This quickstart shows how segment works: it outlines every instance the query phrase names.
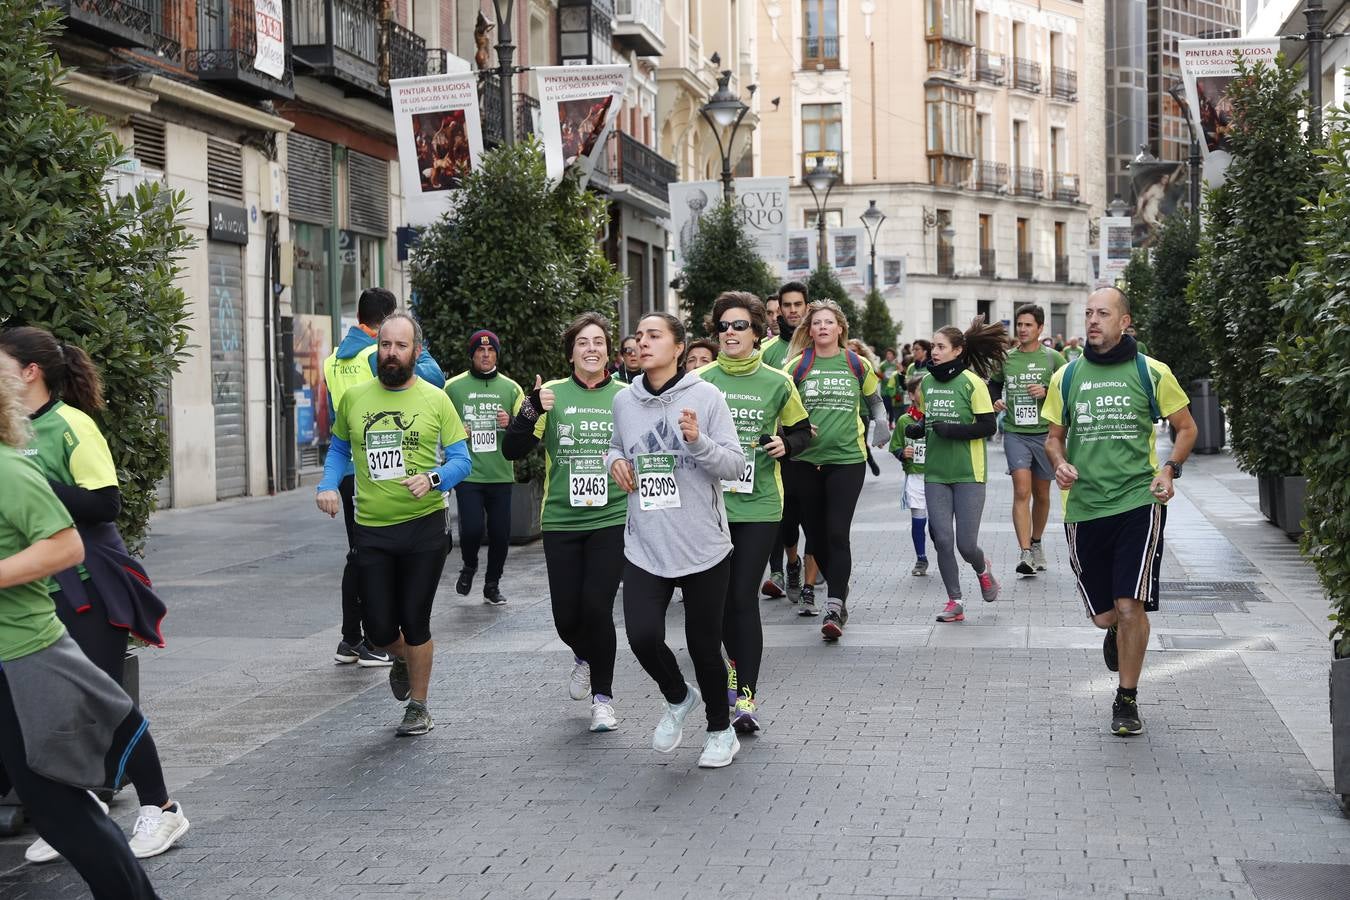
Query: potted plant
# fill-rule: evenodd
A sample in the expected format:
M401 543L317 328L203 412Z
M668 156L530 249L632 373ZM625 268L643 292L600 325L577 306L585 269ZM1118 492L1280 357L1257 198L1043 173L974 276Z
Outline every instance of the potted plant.
M478 328L491 328L503 342L499 367L530 391L538 374L548 380L566 370L559 342L566 324L582 311L597 310L614 320L625 281L606 258L598 236L607 226L607 205L602 198L581 188L574 173L555 186L548 180L540 144L534 139L486 153L480 167L464 178L455 210L425 230L411 260L413 290L433 354L442 361L462 360L466 339ZM544 463L535 456L516 463L512 503L512 541L519 544L539 537Z
M1271 508L1266 514L1289 534L1301 529L1302 450L1289 423L1281 383L1263 369L1270 344L1280 330L1282 314L1271 300L1268 287L1272 280L1287 274L1302 252L1305 236L1304 198L1318 195L1321 176L1312 144L1305 134L1299 74L1281 65L1252 67L1240 61L1239 74L1230 87L1235 127L1231 139L1232 160L1223 185L1209 192L1206 210L1209 218L1187 289L1192 325L1202 350L1213 362L1214 384L1229 420L1234 458L1242 470L1272 479L1266 489Z
M1350 261L1343 249L1350 245L1350 137L1344 112L1336 114L1326 147L1317 151L1326 186L1306 207L1307 238L1302 261L1286 277L1273 283L1270 296L1282 320L1265 372L1282 386L1278 402L1285 408L1293 442L1301 449L1302 469L1306 477L1306 529L1301 540L1302 551L1311 559L1332 606L1332 658L1330 680L1335 792L1350 800L1350 481L1344 477L1350 466Z

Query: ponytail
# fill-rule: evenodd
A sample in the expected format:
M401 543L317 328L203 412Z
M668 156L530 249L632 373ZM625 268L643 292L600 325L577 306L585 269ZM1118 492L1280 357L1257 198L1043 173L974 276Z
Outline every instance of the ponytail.
M946 337L953 348L961 348L967 367L981 377L987 379L991 377L1002 367L1008 352L1008 336L1003 324L987 324L982 314L973 319L970 327L964 332L953 326L942 327L938 332Z
M100 374L92 359L81 347L59 340L46 330L30 326L21 326L0 331L0 350L15 359L21 367L36 364L41 371L48 392L73 407L93 415L104 408L103 388Z

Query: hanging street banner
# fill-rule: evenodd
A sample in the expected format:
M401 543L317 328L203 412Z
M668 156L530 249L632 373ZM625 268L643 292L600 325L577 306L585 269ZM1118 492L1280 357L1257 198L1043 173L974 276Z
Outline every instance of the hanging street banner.
M1151 247L1160 233L1163 221L1186 204L1189 182L1189 164L1167 161L1144 162L1133 161L1129 168L1133 201L1134 247Z
M672 182L668 186L672 233L675 237L674 245L675 265L677 269L683 269L688 251L699 231L704 214L721 200L721 183L710 181L695 182Z
M620 110L631 73L630 65L542 67L535 69L540 95L540 122L548 178L555 183L560 182L567 168L580 165L583 187L606 152L606 141Z
M787 272L788 242L787 203L789 182L786 177L762 178L737 178L734 182L736 216L755 243L758 254L777 274ZM675 266L683 269L689 248L698 232L703 215L722 202L723 190L721 181L673 182L668 187L671 210L672 231L675 235Z
M793 229L788 232L787 239L788 248L785 263L785 274L788 280L806 280L816 264L818 253L818 235L816 229Z
M903 296L906 288L906 257L893 257L883 256L878 258L878 277L881 290L885 292L894 290Z
M462 178L479 165L483 149L477 78L471 75L438 75L390 81L405 209L405 223L416 226L429 225L449 211Z
M835 228L828 231L829 262L840 282L844 284L860 284L864 282L867 264L865 257L865 230L861 228Z
M1133 220L1127 216L1120 217L1101 217L1100 224L1102 254L1099 266L1099 280L1104 285L1115 285L1130 261L1133 250Z
M1231 156L1230 137L1235 124L1231 100L1227 90L1237 74L1237 59L1242 58L1250 67L1259 63L1274 66L1280 46L1279 39L1257 39L1253 40L1183 40L1179 42L1182 74L1192 122L1201 144L1204 180L1211 187L1222 185Z
M283 80L286 58L284 16L281 0L254 0L255 18L255 54L253 65L256 70L279 80Z

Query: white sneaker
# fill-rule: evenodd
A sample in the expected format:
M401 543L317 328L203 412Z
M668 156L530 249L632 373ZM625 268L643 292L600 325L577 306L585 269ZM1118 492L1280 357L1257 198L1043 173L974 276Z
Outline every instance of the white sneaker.
M703 751L700 757L698 765L702 768L718 768L730 765L740 748L740 744L734 729L729 727L725 731L713 732L708 733Z
M167 851L189 828L189 822L182 812L182 807L175 804L177 811L164 810L155 806L142 806L133 830L130 845L134 855L139 859L149 858Z
M687 694L686 699L680 704L666 703L666 710L655 729L652 744L654 750L664 753L673 752L681 744L683 722L689 713L702 698L695 686L686 682Z
M583 661L577 661L571 673L569 687L569 695L572 700L584 700L591 696L590 664Z
M597 701L592 704L591 711L591 723L588 731L595 732L609 732L617 729L618 723L613 707L610 703Z
M60 858L60 854L43 838L40 837L25 850L25 858L29 863L40 864L50 862ZM105 816L109 811L109 807L90 791L89 796L96 802Z

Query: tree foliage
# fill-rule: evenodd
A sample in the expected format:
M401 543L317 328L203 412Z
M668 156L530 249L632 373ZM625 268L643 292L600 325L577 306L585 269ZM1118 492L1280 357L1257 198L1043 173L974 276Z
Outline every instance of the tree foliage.
M701 218L698 230L686 255L679 290L682 310L692 334L701 335L705 333L704 320L710 314L716 297L727 290L747 291L763 299L776 291L776 281L772 271L760 256L753 240L737 218L734 206L722 202Z
M559 343L566 325L581 312L598 311L617 326L618 303L625 282L605 256L597 236L608 222L605 200L581 188L574 174L555 186L548 181L540 144L533 139L509 148L499 148L484 155L482 166L464 179L456 210L425 230L411 261L413 289L417 296L417 311L435 357L451 372L467 368L467 339L476 329L489 328L503 342L499 367L529 391L537 374L548 379L570 370ZM526 481L539 476L541 463L533 455L526 465L517 465L517 478Z
M1187 283L1198 252L1190 215L1178 211L1165 220L1157 236L1153 249L1151 298L1142 314L1136 308L1134 318L1141 325L1138 329L1153 356L1168 364L1183 388L1188 390L1193 380L1210 377L1211 367L1209 358L1196 343L1190 329L1191 314L1187 299Z
M1282 389L1267 400L1266 408L1280 407L1290 430L1290 443L1299 450L1307 482L1302 550L1310 557L1333 608L1332 619L1338 657L1350 657L1350 477L1350 357L1350 225L1350 133L1345 112L1337 116L1325 150L1318 151L1326 186L1306 212L1305 258L1287 277L1276 281L1272 288L1275 311L1283 319L1263 376L1277 381Z
M1306 199L1317 195L1320 178L1312 147L1304 133L1299 73L1289 68L1240 65L1240 74L1229 87L1234 109L1233 157L1225 184L1209 193L1209 219L1189 287L1192 325L1201 342L1198 349L1214 361L1214 382L1231 425L1234 456L1242 470L1259 474L1299 475L1299 452L1280 402L1279 381L1261 370L1267 349L1280 326L1282 314L1271 301L1268 288L1273 279L1287 274L1301 253L1307 227L1302 212Z
M117 524L130 548L142 548L159 481L166 474L172 454L156 403L187 350L186 297L176 282L183 254L193 242L180 220L187 198L157 185L143 185L114 202L104 190L109 170L125 155L101 118L68 105L57 85L65 74L49 43L59 30L60 14L37 0L21 0L0 5L0 96L4 96L4 115L0 117L0 276L0 326L37 325L86 350L101 369L109 406L96 420L106 436L117 468L123 506Z
M1152 351L1153 340L1146 327L1148 310L1154 294L1154 266L1149 249L1140 247L1134 250L1128 263L1122 274L1123 288L1129 297L1132 311L1132 320L1136 328L1137 336L1145 342Z
M809 300L831 299L839 304L849 322L851 331L858 329L861 319L857 307L847 290L839 280L832 269L827 264L813 270L807 282Z
M887 348L894 349L899 328L892 318L885 300L879 291L872 289L866 296L861 321L856 329L857 335L870 346L881 357Z

